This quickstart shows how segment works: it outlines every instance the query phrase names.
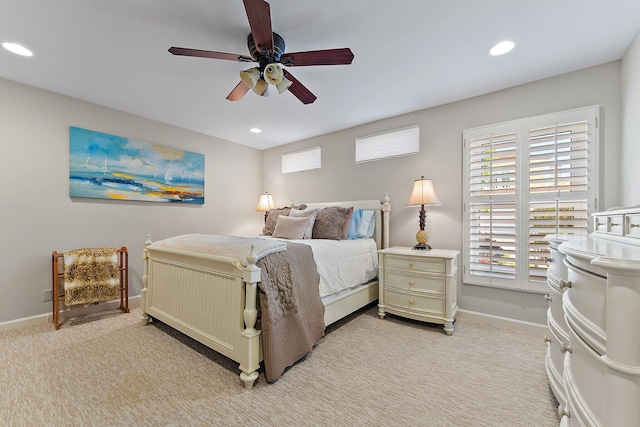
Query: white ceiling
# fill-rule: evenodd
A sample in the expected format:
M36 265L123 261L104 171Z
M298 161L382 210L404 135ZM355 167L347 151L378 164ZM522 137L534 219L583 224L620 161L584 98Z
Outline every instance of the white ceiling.
M262 98L250 92L238 103L224 99L239 81L238 72L251 64L220 60L173 56L166 49L176 46L249 55L245 41L250 30L242 0L0 0L0 42L18 42L35 52L32 58L19 57L0 48L0 76L5 78L260 149L267 148L438 105L620 59L640 27L640 0L321 0L270 0L273 30L285 38L287 52L349 47L356 57L351 65L303 67L289 67L289 71L318 97L314 104L304 105L289 92L279 95L272 87L270 97ZM494 43L507 39L516 41L516 49L503 57L490 57L487 52ZM262 128L260 135L248 132L251 127Z

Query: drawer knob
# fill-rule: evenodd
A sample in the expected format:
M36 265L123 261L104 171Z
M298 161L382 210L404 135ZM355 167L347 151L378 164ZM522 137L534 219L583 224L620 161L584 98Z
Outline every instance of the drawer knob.
M414 267L414 262L409 262L409 267Z
M610 226L613 227L618 227L622 224L616 223L611 223Z
M551 341L551 339L547 336L546 335L543 337L544 343L550 343Z
M549 302L553 301L552 300L552 297L551 297L547 294L545 295L544 296L545 300Z
M630 223L629 225L629 229L630 228L640 227L640 224Z
M572 346L570 345L568 345L563 342L561 342L560 347L561 352L563 353L567 352L572 353Z
M561 418L564 416L566 416L570 418L570 413L566 405L559 405L558 408L558 414L560 417Z
M414 304L414 300L413 299L409 299L409 304L412 305Z
M415 284L414 280L409 280L408 284L411 286L413 286Z
M559 285L561 289L567 288L571 288L572 286L571 282L569 281L563 280L565 279L560 279L559 281Z

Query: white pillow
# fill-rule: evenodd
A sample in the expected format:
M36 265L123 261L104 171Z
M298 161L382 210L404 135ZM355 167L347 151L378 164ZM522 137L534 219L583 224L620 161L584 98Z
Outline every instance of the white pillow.
M280 215L277 220L272 236L277 238L292 239L302 239L304 235L308 222L307 218L303 217L295 217Z
M372 238L375 228L375 211L371 210L364 210L362 213L362 218L360 224L358 228L357 234L359 238L367 237Z
M308 221L307 227L305 230L303 238L306 239L312 239L312 234L313 228L318 211L318 209L314 209L302 210L294 209L292 208L289 213L289 217L305 217Z

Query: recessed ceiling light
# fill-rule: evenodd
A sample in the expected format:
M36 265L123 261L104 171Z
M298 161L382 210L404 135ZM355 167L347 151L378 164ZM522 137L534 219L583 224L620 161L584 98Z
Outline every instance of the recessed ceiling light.
M4 48L13 53L23 56L32 56L33 54L30 50L18 44L5 42L2 45Z
M504 41L499 43L492 47L489 53L494 56L498 56L507 53L513 49L515 45L515 43L511 41Z
M252 128L251 127L250 132L254 133L258 133L262 132L262 130L258 128Z

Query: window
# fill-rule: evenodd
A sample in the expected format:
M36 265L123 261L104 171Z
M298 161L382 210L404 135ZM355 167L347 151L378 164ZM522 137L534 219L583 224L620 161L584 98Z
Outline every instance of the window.
M597 126L598 106L581 109L535 117L502 124L466 130L464 134L465 154L465 210L464 282L469 283L535 291L545 290L548 250L545 235L558 233L588 234L589 214L596 210L598 133Z
M321 146L309 149L282 154L281 170L283 174L286 173L317 169L321 168Z
M356 163L376 160L406 155L419 153L419 124L408 127L394 130L378 134L356 138Z

